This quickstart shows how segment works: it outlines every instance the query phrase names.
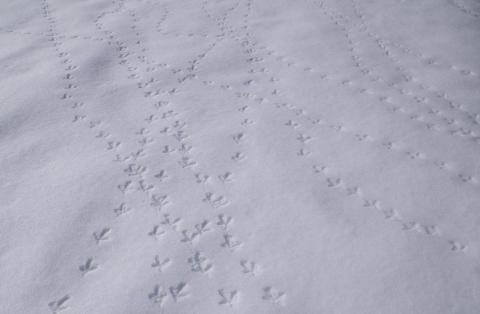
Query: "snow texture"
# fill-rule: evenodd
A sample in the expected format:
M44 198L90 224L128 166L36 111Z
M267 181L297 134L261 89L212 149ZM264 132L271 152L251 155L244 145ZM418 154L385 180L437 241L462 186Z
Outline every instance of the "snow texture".
M480 1L474 0L81 0L1 0L0 13L0 314L76 313L125 314L163 313L330 314L480 314Z

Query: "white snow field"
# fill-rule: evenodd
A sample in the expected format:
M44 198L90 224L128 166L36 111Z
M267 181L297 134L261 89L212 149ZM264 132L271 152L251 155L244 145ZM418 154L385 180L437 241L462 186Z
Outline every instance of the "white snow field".
M480 1L474 0L80 0L0 0L0 314L142 314L153 313L176 314L476 314L480 313Z

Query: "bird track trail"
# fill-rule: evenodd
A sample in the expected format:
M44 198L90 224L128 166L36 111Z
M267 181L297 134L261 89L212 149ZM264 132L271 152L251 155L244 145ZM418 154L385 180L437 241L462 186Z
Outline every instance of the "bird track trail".
M173 110L167 110L173 107L170 101L156 98L153 106L155 110L148 113L145 119L146 123L135 133L139 138L138 142L140 146L125 156L117 153L115 161L120 162L125 166L126 180L120 183L117 187L125 196L123 201L113 211L118 218L125 215L138 215L138 208L134 208L133 202L129 202L127 196L137 186L136 191L140 191L150 202L150 206L160 212L163 216L163 220L149 229L148 235L156 238L163 237L167 231L173 231L177 234L179 242L190 244L189 251L194 256L188 259L193 272L206 273L214 269L214 265L196 248L198 240L206 232L211 230L215 217L222 240L219 246L233 252L244 244L228 231L235 218L223 213L210 215L194 226L193 231L177 228L183 219L179 217L175 217L164 209L171 207L173 200L167 195L162 195L152 192L157 190L154 180L147 177L150 167L138 161L148 154L147 147L153 145L154 139L148 135L158 130L156 120L171 120L175 118L173 125L162 124L163 130L170 128L177 131L171 134L165 133L175 138L180 146L177 150L170 145L164 145L163 153L168 156L177 151L180 158L177 163L180 170L189 171L193 180L201 184L204 195L202 202L209 204L212 208L217 209L231 205L224 196L216 194L211 188L204 186L211 176L197 172L198 164L190 153L194 146L185 141L190 135L184 130L188 125L187 121L175 117L179 114ZM145 74L138 71L140 66L129 60L134 58L135 53L131 53L127 44L110 31L105 31L101 19L108 14L120 14L126 6L121 2L116 9L100 14L96 21L97 28L108 36L109 44L115 47L119 54L119 64L124 65L130 73L129 78L135 81L140 89L144 89L147 85L143 79ZM163 306L169 296L176 303L191 293L183 292L189 285L186 281L180 281L179 285L174 285L167 289L157 284L148 296L154 303ZM245 274L255 273L258 266L254 261L241 258L236 261ZM232 290L227 297L222 287L218 292L222 299L218 305L228 304L232 307L238 295L238 290ZM146 99L164 93L172 95L178 92L178 88L186 81L185 77L179 77L177 86L166 92L158 90L153 94L148 91L143 94ZM104 241L109 240L113 229L106 227L100 231L92 233L97 245ZM201 58L193 60L188 68L189 74L187 78L194 77L196 68L218 41L201 54ZM96 269L100 266L90 257L79 268L83 275ZM162 269L172 263L172 258L166 257L162 260L156 254L151 267ZM217 177L222 183L231 182L232 172L227 172ZM232 140L238 144L242 141L244 133L232 135ZM162 170L154 176L163 179L170 177ZM150 62L145 56L140 55L136 58L142 63ZM109 149L114 149L120 146L120 142L110 143ZM129 16L136 22L134 10L128 10ZM160 228L171 224L172 228L166 231ZM167 109L159 118L157 111ZM140 50L145 53L145 48ZM137 30L136 36L140 36ZM82 119L86 118L85 114Z
M278 3L265 11L262 1L207 0L183 3L170 1L116 0L83 5L90 13L65 15L70 5L53 0L41 0L42 31L25 31L28 20L0 27L0 33L27 39L42 38L48 45L47 54L54 57L61 85L55 87L52 102L71 117L70 123L76 134L90 144L103 168L94 171L110 180L94 196L100 201L77 205L89 216L76 236L83 245L71 248L59 273L51 272L54 289L32 299L41 298L39 312L66 313L114 311L156 313L187 313L198 306L199 313L288 313L309 303L326 304L331 282L306 277L309 257L302 260L295 246L289 255L287 245L307 246L316 268L340 266L349 255L341 241L354 240L336 225L319 225L335 215L335 222L355 222L354 234L374 234L380 242L385 229L401 243L384 243L387 250L412 244L408 259L443 259L457 267L478 260L477 233L469 229L476 219L467 208L479 198L480 166L474 157L480 146L480 113L473 103L459 101L449 89L428 83L410 64L417 64L421 71L439 70L447 78L477 84L480 78L474 68L429 54L382 34L367 17L367 3L345 0L345 6L333 1L302 1L302 16L315 18L325 30L325 38L335 37L336 61L342 61L339 71L329 66L328 60L307 60L302 51L285 53L271 37L260 33L290 20L274 20ZM421 206L429 203L419 195L406 196L401 186L411 182L410 192L417 186L426 198L446 199L446 191L453 197L439 214ZM452 0L449 6L473 20L479 16L465 1ZM81 22L89 25L73 34L68 25ZM338 246L340 261L327 248ZM307 191L313 191L308 204L301 201ZM292 231L275 227L280 224L296 226ZM427 190L423 176L432 177ZM437 251L420 251L429 244ZM339 282L352 274L347 268ZM312 231L307 228L308 223L316 224ZM311 34L323 35L321 28ZM88 56L89 48L98 52ZM459 201L458 208L450 204Z
M315 173L322 174L328 187L333 188L338 188L345 191L347 195L356 196L359 200L363 207L372 208L376 210L388 220L401 225L401 230L408 231L415 231L420 234L442 238L452 251L466 251L467 245L458 241L442 235L438 226L430 224L426 224L415 221L411 221L402 217L397 209L381 204L379 200L369 198L363 195L361 186L355 185L350 185L340 177L329 177L330 167L320 162L320 165L312 164L312 168ZM302 119L304 124L312 124L316 126L321 126L330 133L339 135L343 135L347 134L361 143L375 142L389 150L393 149L394 143L387 141L380 143L372 137L365 133L353 131L339 123L333 123L321 117L317 118L309 116L308 112L300 107L293 105L292 106L276 95L283 93L278 88L272 87L275 91L274 96L260 95L261 102L265 102L274 105L278 108L283 108L292 113L291 119L284 123L298 134L297 138L303 145L298 154L301 157L308 155L307 145L312 139L311 137L297 132L301 132L301 124L294 122ZM412 153L407 150L404 154L411 160L422 158L422 153ZM457 174L454 176L465 182L470 182L469 177L462 174ZM438 167L440 165L446 166L446 162L436 161L431 162ZM226 83L219 83L220 89L236 92L231 86L230 89L221 88ZM274 75L274 71L268 70L269 75ZM253 95L254 99L259 97Z

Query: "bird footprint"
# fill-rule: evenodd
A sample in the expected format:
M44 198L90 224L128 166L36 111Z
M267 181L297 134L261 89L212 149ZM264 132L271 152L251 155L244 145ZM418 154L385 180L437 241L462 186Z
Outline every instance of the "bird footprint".
M181 220L180 218L171 218L169 214L164 214L164 219L161 223L162 225L166 225L171 226L174 230L176 229L178 224Z
M101 241L105 241L109 239L109 237L108 236L111 231L111 229L109 228L104 228L99 232L95 232L94 231L93 236L95 240L97 245L100 244Z
M236 143L238 144L242 142L245 136L244 133L239 133L237 134L232 137L235 142Z
M127 207L128 206L124 203L121 203L119 207L114 209L114 213L118 216L124 215L125 214L131 210L131 208Z
M222 207L228 204L228 202L224 196L218 196L211 192L207 192L203 201L209 203L213 208L217 208Z
M93 271L98 268L98 265L94 263L93 258L88 258L85 264L79 266L79 270L81 271L82 275L85 275L90 272Z
M199 173L195 173L196 182L199 183L204 183L208 182L208 181L210 177L210 176L205 174Z
M164 268L168 267L171 263L171 259L170 258L166 258L161 261L158 255L156 255L152 264L150 265L154 268L158 269L159 272L163 272Z
M231 182L232 180L232 176L233 176L231 172L225 172L227 173L218 176L219 180L223 183Z
M188 263L191 264L191 270L194 272L208 273L213 267L213 264L209 262L210 261L199 252L197 251L192 257L188 258Z
M225 230L227 230L229 226L233 219L231 216L225 216L224 214L220 214L219 216L218 214L218 219L217 224Z
M152 292L148 295L149 299L153 301L154 303L158 303L162 306L165 300L168 295L167 294L161 286L157 285L156 284Z
M285 293L274 288L269 286L263 288L263 294L262 299L266 301L270 301L277 304L282 304L283 306L285 295Z
M234 250L242 245L242 242L236 239L233 235L226 233L223 236L224 240L225 241L221 243L221 247L227 248L233 251Z
M155 225L152 230L148 233L148 235L153 237L157 239L166 233L165 232L165 231L161 229L159 225Z
M165 170L161 170L159 173L154 176L156 178L160 180L160 182L162 182L166 180L169 176L167 174Z
M68 308L68 307L66 304L70 298L69 294L64 296L58 300L50 302L48 305L51 311L51 312L55 314Z
M237 290L233 290L226 292L225 289L220 289L219 288L218 293L221 299L220 300L218 304L223 305L228 305L231 307L232 307L237 297L238 293L238 291Z
M151 201L150 205L157 208L159 211L163 209L163 208L171 202L168 201L168 197L167 195L163 195L159 196L160 195L153 194L151 197Z
M183 282L181 282L175 286L171 286L169 289L171 295L175 302L177 302L188 295L189 294L185 291L187 288L187 283Z
M240 261L240 264L242 268L242 272L245 274L249 274L253 276L255 276L258 268L256 263L255 262L243 259L243 260Z

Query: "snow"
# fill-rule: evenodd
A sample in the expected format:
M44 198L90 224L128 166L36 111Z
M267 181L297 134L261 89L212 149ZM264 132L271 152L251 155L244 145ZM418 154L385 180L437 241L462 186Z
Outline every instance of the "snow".
M474 0L367 0L294 1L236 0L125 0L43 1L20 0L0 2L0 37L0 313L302 313L422 313L480 313L480 4Z

